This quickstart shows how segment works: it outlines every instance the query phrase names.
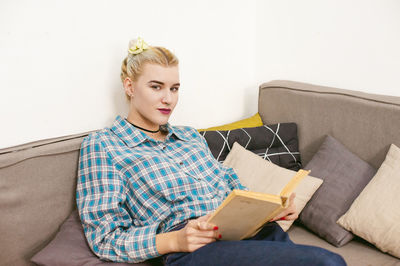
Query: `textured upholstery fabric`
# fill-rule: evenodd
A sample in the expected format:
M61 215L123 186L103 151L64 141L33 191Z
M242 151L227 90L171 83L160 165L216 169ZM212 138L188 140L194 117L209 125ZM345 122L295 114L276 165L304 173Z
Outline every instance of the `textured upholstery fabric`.
M223 162L231 149L234 143L237 142L247 149L257 154L263 158L285 168L293 170L299 170L301 166L300 154L298 149L297 126L293 123L282 123L284 124L264 125L259 127L249 128L243 128L226 131L204 131L199 133L204 136L213 155L218 161Z
M250 191L266 193L274 195L279 195L282 190L289 181L295 176L296 172L279 166L268 161L264 160L252 152L245 149L237 143L234 143L232 148L223 164L234 169L238 176L242 184L246 186ZM300 212L323 182L321 179L310 176L306 176L294 191L296 195L294 202L297 210ZM284 231L287 231L294 221L277 221Z
M32 265L30 258L52 240L58 229L71 211L75 194L74 186L80 141L68 135L69 141L65 138L54 140L46 140L25 145L0 150L0 247L0 265ZM400 114L400 97L374 95L290 81L272 81L260 86L258 111L264 123L271 124L282 122L297 122L300 148L303 164L307 163L318 149L327 134L333 135L353 152L376 168L380 166L385 157L391 143L400 146L400 123L396 123ZM288 230L294 242L321 246L342 254L350 266L379 265L400 265L400 260L381 252L367 244L354 240L340 248L335 248L324 240L295 225ZM35 154L39 146L45 151L52 150L45 156L39 154L36 159ZM64 151L71 145L76 148L72 152Z
M298 244L315 245L324 248L341 255L344 257L348 266L400 266L400 260L394 257L384 253L379 250L372 245L365 241L357 237L344 246L339 248L332 245L327 242L323 239L314 234L303 227L296 223L287 231L291 239L291 240Z
M353 203L348 211L339 219L338 223L362 238L374 244L383 251L391 254L400 258L400 209L399 205L400 201L400 149L394 145L391 146L385 160L379 169L377 173L360 194Z
M400 147L400 124L394 121L399 121L400 113L400 97L377 95L290 81L273 81L260 85L258 104L260 116L265 124L292 122L296 123L298 127L299 147L301 153L303 165L306 165L322 143L326 135L334 136L350 150L362 159L378 169L385 157L390 144L394 144Z
M307 227L332 244L339 247L349 242L354 237L351 233L339 226L336 222L350 207L350 205L372 178L376 172L374 168L352 153L338 141L328 135L318 151L304 168L311 171L311 173L323 179L325 181L305 207L300 215L300 219Z
M3 152L0 156L0 211L1 215L0 224L0 262L6 265L29 265L29 258L44 247L56 233L60 225L64 221L75 206L75 193L78 157L82 137L73 137L68 139L36 143L25 145L20 151L17 147L14 151Z
M39 265L48 266L58 265L59 266L79 266L83 265L88 266L101 265L129 266L127 265L162 265L161 260L153 260L150 262L136 263L117 263L102 261L91 251L87 243L79 217L77 210L74 210L65 222L64 222L56 236L49 244L32 258L32 261Z

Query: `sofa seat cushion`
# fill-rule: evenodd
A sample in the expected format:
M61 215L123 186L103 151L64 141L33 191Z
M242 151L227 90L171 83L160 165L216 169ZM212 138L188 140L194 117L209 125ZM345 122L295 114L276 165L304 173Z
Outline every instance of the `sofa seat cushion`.
M338 248L330 244L307 229L295 222L288 231L291 240L297 244L301 244L318 246L339 254L343 257L349 266L364 266L368 265L391 266L400 266L400 260L388 254L382 252L372 245L360 238L356 237L343 247Z

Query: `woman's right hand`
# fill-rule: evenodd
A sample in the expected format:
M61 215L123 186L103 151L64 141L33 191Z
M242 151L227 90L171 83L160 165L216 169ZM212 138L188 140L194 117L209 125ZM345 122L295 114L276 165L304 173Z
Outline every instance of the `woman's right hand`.
M218 231L218 227L213 224L207 223L207 221L211 214L206 215L196 219L190 220L185 227L177 231L177 245L180 252L192 252L210 243L214 242L218 239L222 237Z

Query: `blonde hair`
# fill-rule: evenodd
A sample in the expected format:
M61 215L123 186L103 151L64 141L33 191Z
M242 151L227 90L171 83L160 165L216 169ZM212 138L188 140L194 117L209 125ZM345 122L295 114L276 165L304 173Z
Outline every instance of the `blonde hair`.
M137 54L128 53L128 56L123 60L121 68L121 72L120 77L122 82L128 77L132 79L132 81L136 81L138 77L141 73L143 65L146 63L151 63L160 65L165 66L175 66L179 63L178 59L172 52L167 49L163 47L149 46L149 48ZM136 43L136 39L129 42L129 48Z

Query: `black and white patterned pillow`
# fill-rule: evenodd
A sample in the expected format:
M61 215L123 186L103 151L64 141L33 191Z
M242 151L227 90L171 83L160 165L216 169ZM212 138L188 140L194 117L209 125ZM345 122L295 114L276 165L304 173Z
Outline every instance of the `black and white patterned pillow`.
M243 128L225 131L202 131L200 133L206 140L213 155L219 162L223 162L227 156L234 143L237 142L242 146L260 156L264 159L285 168L297 171L301 168L301 160L298 146L297 125L294 123L278 123L280 124L268 125L264 125L259 127L247 128Z

